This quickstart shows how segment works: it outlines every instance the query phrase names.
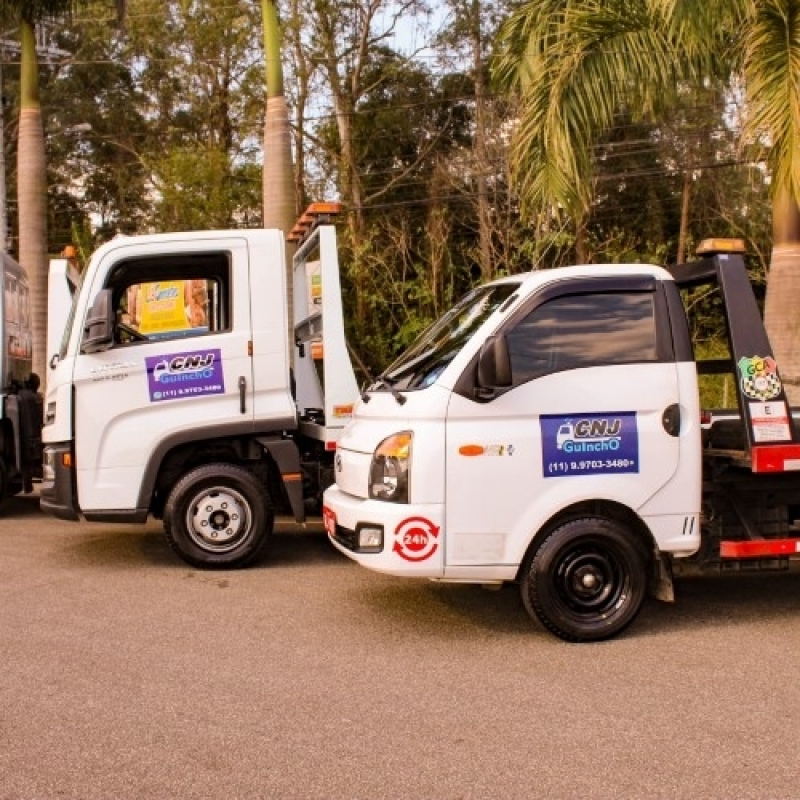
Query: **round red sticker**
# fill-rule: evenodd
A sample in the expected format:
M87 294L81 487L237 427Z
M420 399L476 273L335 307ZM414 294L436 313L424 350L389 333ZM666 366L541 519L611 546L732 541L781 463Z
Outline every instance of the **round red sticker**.
M440 529L429 520L421 517L413 517L402 521L395 530L395 541L393 549L399 556L406 560L416 562L428 559L438 548L438 537Z

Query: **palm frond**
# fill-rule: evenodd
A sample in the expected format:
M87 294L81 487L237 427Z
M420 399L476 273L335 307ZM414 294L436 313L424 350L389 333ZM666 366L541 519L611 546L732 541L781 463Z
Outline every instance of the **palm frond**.
M533 20L514 17L503 32L510 37L497 73L521 93L522 115L512 154L523 203L531 209L552 201L563 206L578 217L591 202L594 145L600 134L611 127L619 113L648 114L662 110L678 87L681 70L689 67L675 56L675 43L664 33L669 28L656 7L644 0L569 0L559 3L556 14L553 2ZM510 68L514 54L518 59L516 72Z
M744 70L748 105L750 112L746 119L745 134L747 139L765 141L769 146L769 157L775 188L788 188L800 203L800 0L763 0L758 3L749 28L744 57Z

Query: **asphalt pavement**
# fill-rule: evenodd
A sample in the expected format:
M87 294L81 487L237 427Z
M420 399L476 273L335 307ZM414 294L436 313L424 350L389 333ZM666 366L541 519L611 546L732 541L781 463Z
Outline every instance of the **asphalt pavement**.
M499 591L394 578L367 572L333 550L316 522L303 531L282 523L264 560L241 571L204 572L183 564L170 552L157 521L144 526L66 523L40 515L35 497L22 497L2 509L0 528L0 799L55 798L791 798L798 797L800 577L785 575L683 580L674 606L649 601L629 632L612 642L574 646L555 639L527 618L514 586Z

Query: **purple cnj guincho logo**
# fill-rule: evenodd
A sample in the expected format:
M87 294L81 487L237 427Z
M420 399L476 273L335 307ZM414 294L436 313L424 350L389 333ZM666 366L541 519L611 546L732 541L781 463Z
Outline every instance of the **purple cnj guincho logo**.
M225 391L220 349L194 351L150 357L146 357L146 364L150 402L157 402L201 395L217 394Z

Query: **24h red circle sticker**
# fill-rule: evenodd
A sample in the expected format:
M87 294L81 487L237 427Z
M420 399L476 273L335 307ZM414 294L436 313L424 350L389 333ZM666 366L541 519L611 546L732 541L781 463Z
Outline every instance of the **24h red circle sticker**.
M421 517L412 517L400 522L395 530L395 541L393 549L403 559L414 562L424 561L434 554L438 547L437 539L440 529L429 520Z

